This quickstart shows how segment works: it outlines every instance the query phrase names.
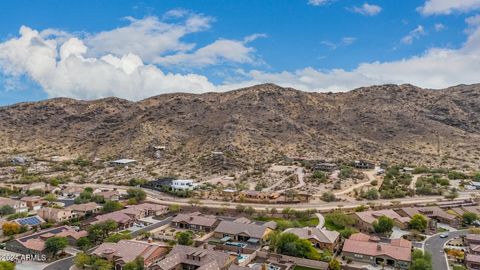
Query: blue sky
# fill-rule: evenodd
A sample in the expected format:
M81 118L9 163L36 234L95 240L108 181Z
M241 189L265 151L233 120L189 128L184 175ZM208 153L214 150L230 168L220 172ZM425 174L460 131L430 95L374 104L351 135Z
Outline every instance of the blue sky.
M167 92L189 92L224 91L259 83L271 82L308 91L345 91L357 87L383 83L410 83L429 88L440 88L462 83L476 83L480 77L480 14L480 0L450 1L443 0L367 1L333 0L272 0L132 1L25 1L17 0L0 2L0 105L64 96L82 99L89 99L113 96L136 100Z

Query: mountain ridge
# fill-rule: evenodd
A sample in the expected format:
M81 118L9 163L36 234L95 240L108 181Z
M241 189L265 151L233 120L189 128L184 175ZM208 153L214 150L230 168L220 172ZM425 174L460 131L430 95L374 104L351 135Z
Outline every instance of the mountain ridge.
M122 157L150 158L153 145L165 145L167 149L161 158L175 166L197 166L209 168L210 151L225 151L229 156L225 168L250 167L287 156L315 156L330 160L363 158L378 161L402 162L408 164L444 166L476 166L480 150L477 146L480 134L480 84L456 86L437 90L420 88L409 84L397 85L392 84L361 87L347 92L329 93L307 92L271 84L264 84L220 93L216 92L197 94L181 93L163 94L135 102L117 98L110 98L88 101L65 98L57 98L36 102L29 102L0 107L0 133L2 153L6 155L14 152L47 156L56 154L61 155L109 158Z

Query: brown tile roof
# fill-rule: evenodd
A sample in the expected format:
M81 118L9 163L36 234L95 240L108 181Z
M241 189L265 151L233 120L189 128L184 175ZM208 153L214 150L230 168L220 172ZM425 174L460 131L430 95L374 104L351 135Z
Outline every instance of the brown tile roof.
M469 262L480 263L480 255L477 255L468 253L465 258L466 262Z
M176 245L168 255L162 260L155 264L162 270L168 270L175 269L178 265L182 263L192 265L198 267L197 270L215 270L222 269L229 265L234 259L232 256L226 253L218 251L209 250L201 248L197 248L188 246Z
M120 192L116 190L113 190L109 191L103 191L93 194L95 195L99 195L105 198L105 199L109 199L115 196L120 196Z
M412 245L410 241L403 239L393 239L390 243L376 242L369 241L364 234L356 237L354 233L349 239L345 240L343 248L343 252L366 255L371 256L387 256L397 260L406 261L411 261L411 251Z
M466 240L471 241L480 241L480 235L476 234L467 234L465 238Z
M59 227L51 228L44 230L40 231L31 235L21 237L12 241L16 241L25 247L32 250L43 251L45 247L45 240L51 237L56 237L54 236L62 237L66 237L70 236L77 240L77 239L81 237L85 237L89 234L85 231L77 231L71 227L67 226L63 226Z
M67 207L65 208L74 211L84 212L91 211L101 208L101 206L94 202L88 202L90 203L78 204L74 204Z
M329 231L329 230L310 227L306 227L302 228L290 228L284 231L286 233L292 233L303 239L314 239L319 242L322 243L332 244L336 242L338 239L340 235L338 232L334 231Z
M122 240L117 243L104 243L95 249L92 253L98 256L106 257L112 254L120 260L126 263L133 261L136 258L140 256L145 259L143 260L148 260L150 256L154 255L159 252L162 253L166 253L168 249L168 246L162 244L154 243L149 243L140 241L132 240Z
M402 223L407 223L410 221L410 217L403 217L391 209L386 209L384 210L367 211L361 212L356 212L355 215L356 215L363 221L367 223L371 224L375 221L382 216L386 216L392 219Z
M207 227L211 227L215 225L215 224L218 220L217 218L204 216L197 212L193 213L185 214L179 214L171 221L180 223L184 222L184 223L203 226Z
M431 206L427 207L409 207L403 208L401 209L411 217L415 214L421 214L430 217L437 217L443 218L449 220L453 220L457 218L456 216L448 213L441 208L437 206Z
M9 198L0 197L0 205L8 205L12 207L13 208L17 208L21 207L22 203L23 205L26 203L18 200L14 200Z
M38 196L26 196L24 197L23 197L19 200L26 202L33 202L42 201L43 199L42 197Z
M109 220L112 220L118 223L127 223L133 221L134 219L130 216L126 214L119 211L114 212L97 216L94 218L98 221L93 222L93 224Z
M262 225L244 223L240 223L232 221L221 221L215 230L215 232L235 235L242 234L242 233L254 238L261 239L263 238L270 228L266 226Z

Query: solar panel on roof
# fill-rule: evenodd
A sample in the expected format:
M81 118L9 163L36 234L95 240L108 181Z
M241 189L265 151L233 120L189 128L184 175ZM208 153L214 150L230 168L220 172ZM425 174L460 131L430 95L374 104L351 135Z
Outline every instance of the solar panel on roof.
M41 222L38 218L34 216L35 217L28 217L23 219L19 219L18 222L19 223L22 225L28 225L33 226L40 225L41 223Z

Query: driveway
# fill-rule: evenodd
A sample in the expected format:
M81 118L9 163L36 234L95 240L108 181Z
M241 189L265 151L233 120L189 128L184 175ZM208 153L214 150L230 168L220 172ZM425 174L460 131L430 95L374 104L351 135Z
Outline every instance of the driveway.
M325 219L323 215L320 213L315 213L315 214L317 217L319 221L318 225L316 227L320 229L322 229L323 228L325 223Z
M433 269L438 270L449 270L446 257L443 251L445 243L452 239L456 237L463 236L467 234L467 229L462 231L457 231L449 232L447 238L440 238L441 233L435 235L429 238L425 242L424 249L432 255L432 261Z

